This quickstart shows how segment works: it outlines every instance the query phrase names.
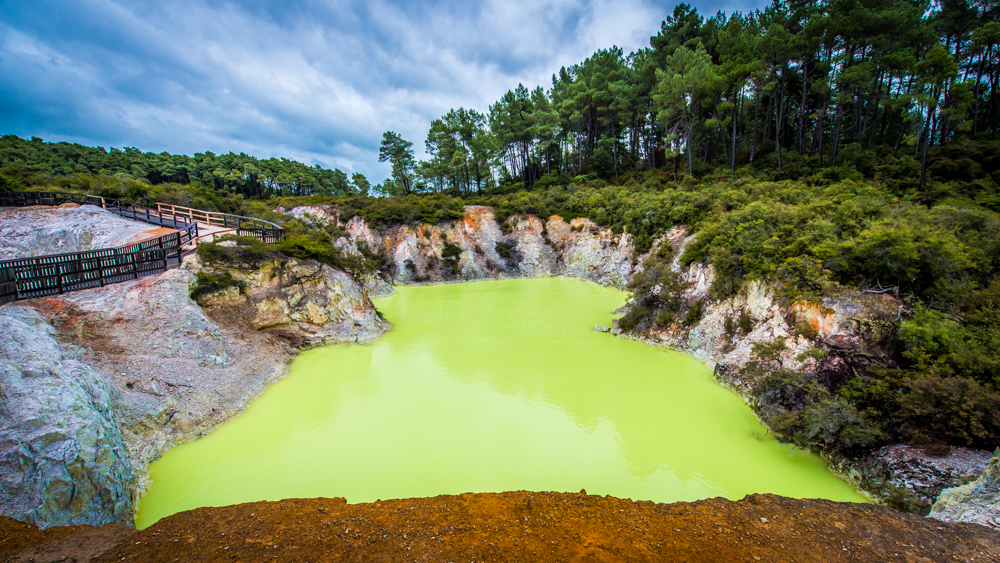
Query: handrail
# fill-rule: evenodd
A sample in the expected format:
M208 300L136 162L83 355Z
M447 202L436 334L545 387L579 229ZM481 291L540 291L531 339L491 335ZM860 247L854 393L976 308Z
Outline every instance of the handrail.
M212 212L170 204L157 203L157 209L160 215L169 214L174 217L185 217L192 221L196 221L213 226L220 226L228 229L234 227L237 231L254 230L266 231L265 230L283 233L285 229L274 223L255 218L220 212Z
M276 224L257 219L160 203L154 209L100 196L57 192L0 192L0 207L17 207L71 203L95 205L118 216L173 229L173 232L116 247L80 252L21 258L0 261L0 305L19 300L102 286L160 273L181 263L185 255L192 251L199 238L198 221L214 226L221 216L224 227L233 222L237 235L254 237L271 244L284 237L284 229Z
M0 207L8 206L19 207L34 205L58 205L62 203L74 203L95 205L123 217L177 229L199 222L209 226L219 226L236 229L238 235L253 237L268 243L276 243L284 237L285 231L283 227L274 223L255 218L220 212L212 212L169 204L157 203L156 210L115 199L101 196L60 192L10 192L0 194Z
M197 239L197 223L192 223L181 229L159 236L116 247L79 252L13 259L0 261L0 304L31 298L97 287L160 273L180 264L186 252L184 246Z

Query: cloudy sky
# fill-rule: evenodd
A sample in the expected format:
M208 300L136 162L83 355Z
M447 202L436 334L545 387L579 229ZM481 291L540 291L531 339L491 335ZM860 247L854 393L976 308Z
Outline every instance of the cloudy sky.
M281 156L364 174L377 183L388 174L388 167L376 161L382 132L395 129L413 143L420 154L430 120L458 106L487 111L488 105L517 84L551 86L551 76L562 66L580 62L598 49L618 45L629 51L645 46L676 3L644 0L421 1L255 0L215 1L199 0L0 0L0 133L113 147L134 146L146 151L191 154L204 151L243 152L262 158ZM702 15L764 7L765 0L693 0Z

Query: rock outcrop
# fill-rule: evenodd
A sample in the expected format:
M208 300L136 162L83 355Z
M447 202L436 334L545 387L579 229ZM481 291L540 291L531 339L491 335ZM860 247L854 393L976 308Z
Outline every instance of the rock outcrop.
M272 261L252 270L209 265L206 271L230 275L235 283L222 290L207 294L199 298L199 303L210 311L219 311L218 318L247 318L253 328L282 336L298 346L313 346L331 342L373 342L391 327L375 309L364 287L348 274L312 260L287 259ZM189 259L184 267L194 269L203 268L195 259Z
M867 492L870 497L882 503L902 511L926 516L944 489L966 484L978 478L987 466L992 456L991 452L954 446L946 455L932 455L921 449L897 443L856 457L831 460L831 468L859 489Z
M738 294L723 300L714 300L710 295L710 288L714 280L714 271L711 265L695 263L683 268L679 258L693 238L684 228L676 228L655 243L653 251L666 244L673 246L671 269L679 274L684 288L681 298L687 308L699 304L702 313L693 324L675 322L663 327L645 327L628 336L686 352L715 370L717 379L749 401L756 381L739 379L740 369L752 360L753 344L782 341L786 347L780 354L782 366L790 369L815 368L816 359L801 356L820 342L876 356L881 355L875 348L879 331L885 323L894 322L902 304L890 296L856 293L824 298L818 301L788 304L777 296L776 285L755 280L748 282ZM749 323L740 328L738 320L742 315Z
M24 520L52 525L103 524L109 522L130 524L133 517L134 479L114 409L116 391L101 374L79 358L75 350L56 341L54 328L33 309L20 305L9 305L0 309L0 332L3 336L0 348L0 514Z
M947 489L942 492L933 506L929 516L946 522L970 522L1000 530L1000 449L994 455L978 479L962 486Z
M391 273L395 283L416 283L562 275L586 279L608 286L625 288L634 269L634 248L628 234L616 234L584 218L574 219L568 223L556 215L544 221L534 216L516 215L499 224L492 208L483 206L465 206L462 220L443 222L439 224L398 225L380 230L373 228L357 215L344 222L339 211L335 206L295 207L286 213L299 217L308 217L321 223L339 225L350 235L337 242L345 250L364 243L374 252L384 251L394 265Z
M58 207L38 206L22 208L0 208L0 261L23 257L75 252L118 246L128 242L138 235L153 228L154 226L121 218L93 205L66 204Z

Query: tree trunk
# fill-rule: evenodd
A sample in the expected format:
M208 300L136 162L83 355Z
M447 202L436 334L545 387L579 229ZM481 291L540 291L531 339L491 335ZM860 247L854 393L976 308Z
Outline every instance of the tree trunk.
M837 156L843 117L843 103L838 101L837 105L838 109L834 133L831 145L831 162L830 167L832 168L837 166Z
M803 154L805 141L805 118L808 106L808 58L803 62L802 77L802 91L798 121L798 138L797 149L800 156Z
M825 119L829 101L829 91L824 93L821 108L817 116L815 129L810 152L810 156L819 153L818 161L822 162L822 142L824 131L824 127L823 126Z
M739 115L739 103L744 85L741 85L738 91L733 94L733 106L734 110L733 119L733 126L731 146L732 146L731 163L731 170L735 171L736 167L736 154L737 132L737 119Z
M749 156L749 163L752 165L754 161L755 157L759 116L760 94L760 89L759 84L756 84L755 101L755 109L753 130L752 135L751 148Z
M938 101L939 94L935 88L934 99L934 103L928 105L928 113L925 125L924 145L921 163L921 172L920 189L923 190L925 186L926 176L926 164L928 148L932 138L934 126L933 119Z
M768 125L771 121L771 116L773 112L774 108L775 97L772 93L768 95L769 101L765 116L765 122L763 143L767 143L770 139L770 129Z
M783 117L784 101L784 91L786 76L786 69L783 69L781 75L781 81L780 92L777 103L775 126L775 148L777 155L779 172L782 172L782 160L780 140L781 134L781 128Z

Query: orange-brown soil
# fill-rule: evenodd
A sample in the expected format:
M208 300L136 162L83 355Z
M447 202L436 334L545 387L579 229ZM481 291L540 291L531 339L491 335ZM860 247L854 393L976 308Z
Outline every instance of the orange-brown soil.
M341 499L298 499L199 509L173 515L140 532L116 526L100 528L79 527L39 529L0 517L0 560L7 561L396 561L555 561L794 562L953 561L1000 562L1000 533L974 524L948 524L876 506L754 495L739 501L713 499L689 503L660 504L578 494L514 492L499 494L471 494L348 505Z

